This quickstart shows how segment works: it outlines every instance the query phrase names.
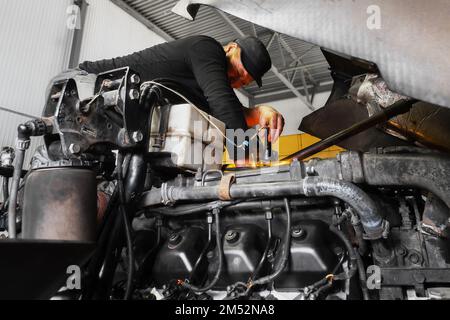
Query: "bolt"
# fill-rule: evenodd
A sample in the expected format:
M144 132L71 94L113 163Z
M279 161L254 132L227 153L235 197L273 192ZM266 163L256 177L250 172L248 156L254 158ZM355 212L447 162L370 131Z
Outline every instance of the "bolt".
M410 254L409 258L410 262L414 264L418 264L420 261L420 256L418 254L414 253Z
M275 254L273 250L269 250L266 257L267 257L268 260L271 264L274 260L275 256Z
M293 238L298 239L304 239L306 236L306 231L300 227L297 227L293 229L291 234Z
M140 98L140 94L138 90L134 89L131 89L129 92L129 98L132 100L138 100Z
M307 166L306 169L306 173L308 176L312 176L316 174L316 172L314 166Z
M176 233L174 234L172 234L169 238L169 247L173 247L172 248L180 243L182 239L181 235L180 235Z
M237 241L239 237L239 233L233 230L228 230L225 236L225 240L230 243L233 243Z
M400 247L398 250L398 254L402 256L405 256L407 253L407 251L404 247Z
M142 132L140 131L136 131L132 133L132 140L136 143L142 142L143 138L144 138Z
M81 149L81 147L77 144L71 144L69 147L69 151L70 153L75 155L76 154L80 153Z
M133 84L139 84L141 80L139 76L140 75L134 74L130 77L130 83Z

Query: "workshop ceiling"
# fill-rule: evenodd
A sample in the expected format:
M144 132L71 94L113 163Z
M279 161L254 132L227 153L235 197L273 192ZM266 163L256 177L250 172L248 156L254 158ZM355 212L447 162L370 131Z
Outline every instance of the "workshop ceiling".
M214 38L224 45L240 36L240 32L250 35L256 35L268 48L275 68L268 72L263 80L263 87L259 88L255 83L240 91L249 97L254 104L259 104L271 101L295 97L301 94L300 98L310 104L315 93L330 91L333 83L330 73L328 64L318 46L281 34L275 33L271 30L261 27L222 12L210 7L202 6L199 11L194 21L187 20L177 15L171 11L178 1L174 0L111 0L111 1L143 23L150 29L169 41L193 35L206 35ZM305 93L305 84L308 89Z

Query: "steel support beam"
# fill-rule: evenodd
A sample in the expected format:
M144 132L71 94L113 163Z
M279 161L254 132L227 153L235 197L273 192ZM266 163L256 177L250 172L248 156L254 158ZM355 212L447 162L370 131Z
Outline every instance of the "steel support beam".
M254 36L257 37L258 37L258 32L257 34L256 26L252 23L251 25L253 33Z
M262 104L266 103L280 100L296 98L292 91L288 89L281 90L263 93L255 96L255 104ZM319 86L308 85L308 89L314 92L314 95L325 92L331 92L333 85L333 81L321 83ZM302 86L296 88L300 93L304 93Z
M282 45L291 56L294 61L298 62L302 65L304 65L302 61L290 47L280 34L279 39ZM306 72L308 74L308 78L315 84L317 84L317 82L312 76L309 72L308 70L303 71Z
M84 28L86 17L88 4L87 4L86 0L73 0L73 4L79 7L79 11L77 19L80 19L80 29L75 29L73 35L68 66L68 68L76 68L80 62L80 58L82 42L83 37L84 33Z
M300 99L311 111L315 111L315 109L309 101L300 93L298 89L294 87L294 86L283 74L279 72L277 68L273 66L271 70L292 92L292 93ZM306 88L305 84L303 87Z
M293 94L299 98L311 111L315 111L314 107L312 105L294 86L275 66L272 66L271 70L280 80L285 86L291 90ZM219 10L217 10L217 12L230 26L239 36L245 36L244 32L223 12Z
M271 46L275 38L277 33L275 32L273 32L271 36L271 37L266 45L266 47L268 50Z
M280 70L280 71L284 73L299 70L304 70L310 68L321 66L328 66L328 63L325 61L320 61L322 62L313 63L305 65L299 65Z

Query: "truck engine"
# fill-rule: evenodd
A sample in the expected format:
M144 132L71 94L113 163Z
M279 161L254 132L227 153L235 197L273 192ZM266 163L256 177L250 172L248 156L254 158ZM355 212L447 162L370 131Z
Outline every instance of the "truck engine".
M267 145L261 139L262 165L241 167L222 167L224 141L228 149L249 144L229 140L222 123L194 107L176 85L163 79L143 83L138 75L127 67L97 75L75 70L58 76L50 84L42 118L19 125L14 168L9 160L13 155L5 151L5 174L13 177L9 203L2 206L1 223L9 238L0 241L0 246L29 256L40 255L42 279L34 279L32 291L27 276L5 282L0 296L47 299L230 300L403 300L448 299L450 295L450 244L448 240L450 224L450 158L447 152L427 145L424 137L420 143L375 146L366 152L350 149L334 158L322 159L295 156L287 161L275 162L267 158ZM419 106L421 102L386 91L367 97L367 87L377 90L383 82L378 74L368 73L351 76L352 85L343 92L335 92L329 103L350 103L372 107L372 119L380 113L384 123ZM35 154L29 172L22 171L24 155L32 136L43 136L45 145ZM81 289L68 289L66 267L71 264L81 266ZM10 271L23 274L23 268L11 252ZM356 133L346 131L341 136L342 140ZM198 139L193 136L196 129L201 133ZM42 259L44 250L49 253Z

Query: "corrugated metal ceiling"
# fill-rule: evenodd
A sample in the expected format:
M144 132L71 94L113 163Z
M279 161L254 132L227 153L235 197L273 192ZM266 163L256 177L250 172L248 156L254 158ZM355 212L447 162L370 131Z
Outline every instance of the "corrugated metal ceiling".
M301 73L305 70L305 80L310 92L318 92L330 90L332 82L328 65L319 47L315 46L303 41L284 35L273 36L273 31L259 26L255 26L248 22L228 15L232 22L246 34L252 35L256 34L266 45L270 43L269 50L274 65L279 71L290 70L283 73L299 91L303 93L303 81ZM141 19L144 18L150 23L172 38L177 39L192 35L209 35L223 44L230 42L238 36L236 32L214 8L205 6L201 7L194 21L189 21L175 14L171 10L178 1L174 0L111 0L134 15L139 15ZM273 72L268 72L263 80L263 87L259 89L255 83L245 88L247 94L256 99L259 103L276 98L286 98L294 96ZM297 64L294 56L300 59ZM286 50L286 44L291 50ZM302 66L302 69L292 70Z

